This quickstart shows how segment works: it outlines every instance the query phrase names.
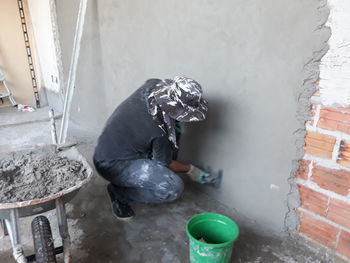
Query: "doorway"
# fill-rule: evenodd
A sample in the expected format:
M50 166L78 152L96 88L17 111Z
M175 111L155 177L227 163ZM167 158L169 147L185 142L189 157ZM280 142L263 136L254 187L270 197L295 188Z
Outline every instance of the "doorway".
M9 87L12 91L17 103L35 105L35 99L32 84L30 71L28 65L28 60L25 45L17 1L9 0L2 0L0 3L0 70L3 71L4 76ZM1 82L0 93L5 93L3 84ZM4 104L10 104L8 100L4 100Z

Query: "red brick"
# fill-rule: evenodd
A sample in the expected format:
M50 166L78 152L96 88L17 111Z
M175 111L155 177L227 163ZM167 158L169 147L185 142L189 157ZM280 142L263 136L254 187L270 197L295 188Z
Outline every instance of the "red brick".
M306 180L308 179L309 167L310 162L309 160L305 160L301 159L300 161L299 159L299 167L296 173L296 176L302 179Z
M328 119L322 118L320 118L318 123L318 127L325 129L336 131L339 131L345 133L350 134L350 124L340 122Z
M339 131L350 134L350 108L339 108L335 109L331 108L322 108L320 112L320 118L318 123L318 127L331 130L338 131Z
M335 143L336 139L334 136L318 133L316 132L308 131L307 134L307 136L316 140L320 140L328 143L333 144Z
M323 194L317 192L311 189L301 185L299 185L298 184L301 201L301 207L316 214L323 216L327 215L326 214L327 209L328 205L329 197Z
M331 199L327 216L328 219L344 227L349 228L350 228L350 205L342 201L334 199Z
M301 223L299 229L300 233L301 232L310 238L326 246L334 249L336 244L336 238L339 231L339 229L335 227L312 216L305 213L302 213L301 218Z
M330 154L332 154L334 146L334 143L329 143L325 141L312 138L308 137L305 138L306 145L310 145L312 147L317 148L324 151L330 152Z
M305 153L306 153L310 155L316 156L319 157L326 159L331 159L332 157L332 152L325 151L318 148L313 147L309 146L307 148L306 146Z
M340 234L339 240L338 243L336 251L340 253L340 254L345 255L345 256L350 258L350 233L342 230Z
M320 117L323 117L327 119L331 119L336 121L345 122L350 124L350 108L328 108L324 107L326 108L322 108L320 113L321 113Z
M345 167L349 167L350 169L350 161L349 160L341 159L342 160L338 160L337 162L340 166L341 165Z
M331 159L334 146L336 139L334 136L327 135L321 134L315 132L311 132L309 131L306 136L305 139L306 144L305 148L305 152L308 154L316 156L323 158Z
M312 173L312 175L311 180L318 184L321 188L332 191L338 194L346 196L349 192L350 186L350 173L349 171L341 170L336 170L323 167L319 166L314 166Z
M337 163L343 166L350 167L350 146L348 142L342 141L340 149L338 158Z

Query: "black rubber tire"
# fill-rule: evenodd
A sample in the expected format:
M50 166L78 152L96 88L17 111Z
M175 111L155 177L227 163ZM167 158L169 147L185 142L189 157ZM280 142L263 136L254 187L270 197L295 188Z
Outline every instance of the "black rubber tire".
M36 263L56 263L56 257L54 244L49 220L44 216L38 216L33 219L32 224L32 231L34 244Z

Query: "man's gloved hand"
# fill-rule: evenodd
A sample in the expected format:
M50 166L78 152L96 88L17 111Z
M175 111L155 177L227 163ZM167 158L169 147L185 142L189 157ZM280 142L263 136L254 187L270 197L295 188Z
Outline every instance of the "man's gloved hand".
M190 170L185 174L188 174L192 181L194 181L203 184L208 182L208 180L207 180L210 176L211 175L207 172L202 170L195 166L191 164L190 166Z

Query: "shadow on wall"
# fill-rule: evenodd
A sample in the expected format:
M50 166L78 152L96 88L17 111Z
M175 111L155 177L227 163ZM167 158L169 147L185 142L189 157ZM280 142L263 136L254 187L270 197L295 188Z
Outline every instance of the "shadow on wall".
M181 141L180 154L180 159L186 162L195 164L204 168L207 165L212 165L210 164L204 164L204 160L208 158L208 155L212 155L219 150L220 144L217 144L217 138L221 133L229 128L227 122L227 114L230 114L227 107L232 103L221 97L214 97L209 99L208 111L205 120L201 122L189 123L185 123L184 130ZM234 121L234 116L231 117ZM213 153L207 151L213 151Z

